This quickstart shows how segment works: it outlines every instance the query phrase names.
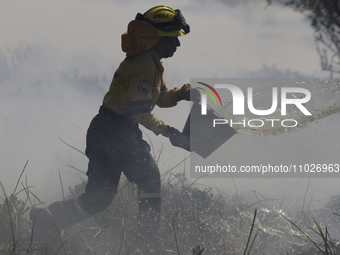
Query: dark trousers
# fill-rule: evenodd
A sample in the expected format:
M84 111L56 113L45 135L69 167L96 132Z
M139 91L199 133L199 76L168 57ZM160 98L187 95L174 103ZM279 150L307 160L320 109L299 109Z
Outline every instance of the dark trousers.
M155 225L159 224L159 220L161 207L161 201L160 194L161 190L159 169L150 153L150 146L142 138L142 133L138 126L138 123L129 115L122 116L114 113L103 106L100 107L99 114L95 116L90 125L87 134L87 143L86 154L89 159L88 170L87 172L88 180L85 191L78 199L80 207L89 215L93 215L103 210L109 206L113 200L117 190L121 174L123 173L130 182L137 184L139 196L139 217L141 225Z

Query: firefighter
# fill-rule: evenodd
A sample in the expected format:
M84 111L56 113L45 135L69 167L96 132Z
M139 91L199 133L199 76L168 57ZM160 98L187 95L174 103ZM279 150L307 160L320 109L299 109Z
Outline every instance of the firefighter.
M163 76L163 68L161 59L172 57L180 44L178 37L189 33L190 29L180 11L164 5L160 5L152 8L143 14L138 13L135 19L129 23L127 32L122 35L122 50L126 53L126 57L115 72L109 90L104 97L103 102L98 114L94 117L87 131L86 154L89 160L87 173L88 181L84 193L74 198L65 201L53 203L46 208L33 208L30 212L30 218L35 224L35 235L45 237L48 232L60 230L82 221L107 208L113 200L116 193L121 174L125 175L130 182L137 184L138 190L138 211L139 231L146 233L159 229L160 223L161 201L161 193L160 172L150 153L150 145L142 139L142 133L139 127L141 125L150 130L156 135L162 135L169 138L171 144L189 151L189 139L176 129L167 125L152 113L153 107L172 107L182 100L190 101L190 93L192 98L199 100L199 92L186 84L181 87L167 88Z

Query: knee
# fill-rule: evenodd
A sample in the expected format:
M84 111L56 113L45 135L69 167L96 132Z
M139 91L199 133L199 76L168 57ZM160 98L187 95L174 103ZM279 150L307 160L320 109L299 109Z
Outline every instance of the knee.
M138 187L139 193L160 193L161 191L161 185L160 176L159 172L152 175L147 176L147 177L142 179L137 183Z
M113 200L113 197L109 196L100 196L96 197L93 197L89 202L88 200L87 206L83 206L86 208L86 211L93 215L106 209L110 206Z
M91 192L91 193L86 192L81 195L81 203L83 208L88 214L93 215L99 212L104 210L110 206L115 196L115 192L111 190L110 191L105 189L99 189L95 192Z

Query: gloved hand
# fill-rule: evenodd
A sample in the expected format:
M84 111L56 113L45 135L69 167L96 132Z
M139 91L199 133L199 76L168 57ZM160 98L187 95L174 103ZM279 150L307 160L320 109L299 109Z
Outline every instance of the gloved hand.
M178 147L182 148L188 151L190 151L190 139L184 135L178 130L172 127L168 126L166 126L166 128L164 132L162 134L166 137L168 137L172 145Z
M195 88L191 88L190 84L184 84L180 90L179 92L179 96L180 100L192 101L197 103L201 102L200 101L201 96L199 90Z

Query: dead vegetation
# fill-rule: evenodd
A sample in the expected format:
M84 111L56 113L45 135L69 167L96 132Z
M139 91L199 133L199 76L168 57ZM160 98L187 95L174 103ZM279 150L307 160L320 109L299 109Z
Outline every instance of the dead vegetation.
M340 248L338 240L340 197L336 196L331 199L325 208L315 211L288 214L272 205L270 200L263 198L256 203L250 204L242 202L246 195L239 194L231 196L218 189L210 187L202 189L193 183L188 183L183 174L174 175L169 173L167 178L163 178L162 201L162 224L161 231L155 235L159 241L159 254L192 254L196 255L219 254L296 254L300 255L309 254L340 254ZM30 208L37 205L41 206L28 185L20 181L23 171L14 190L9 196L3 188L2 204L0 206L0 254L131 254L135 232L137 209L137 188L125 180L121 182L119 191L112 205L106 210L85 221L65 230L60 232L58 236L51 236L49 247L39 248L32 240L32 223L28 221L27 214ZM68 198L81 193L86 183L82 182L69 189ZM141 245L135 254L148 254L148 247ZM18 199L19 194L25 194L26 199L22 200Z

